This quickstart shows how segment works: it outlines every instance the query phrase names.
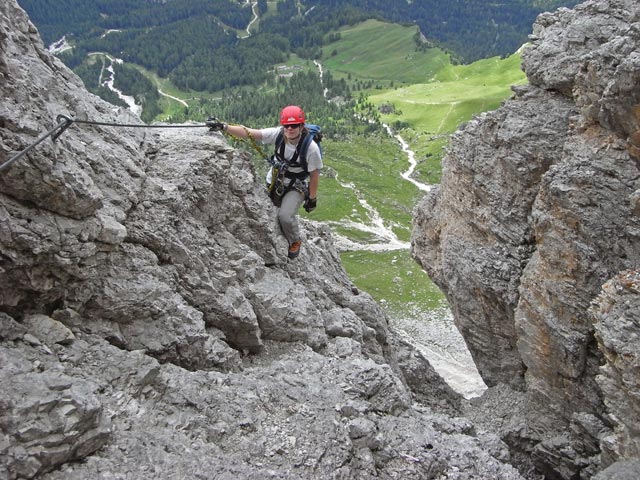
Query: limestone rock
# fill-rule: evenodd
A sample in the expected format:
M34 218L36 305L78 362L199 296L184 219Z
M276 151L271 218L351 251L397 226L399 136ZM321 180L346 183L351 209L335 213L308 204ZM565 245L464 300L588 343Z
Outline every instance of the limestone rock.
M0 444L1 457L0 473L4 473L3 478L33 478L56 467L60 464L84 458L104 446L110 437L110 422L96 393L98 387L95 383L67 376L59 371L51 371L38 362L34 363L19 350L1 346L0 351L1 368L0 383L1 398L0 422L3 440Z
M629 450L629 456L637 456L630 429L620 437L611 437L610 414L625 412L625 423L639 420L638 413L627 406L637 379L633 378L623 388L613 372L601 374L601 367L613 354L603 342L596 342L594 321L589 309L605 282L640 263L640 220L637 209L640 169L637 159L637 133L640 127L640 93L638 89L640 37L640 5L634 0L595 0L538 17L530 43L523 53L523 67L530 85L514 88L514 96L493 112L480 115L456 131L444 159L442 182L415 208L412 254L447 295L457 324L486 383L497 388L506 385L522 391L526 398L520 411L500 433L516 455L530 458L537 470L553 478L588 478ZM630 374L635 357L617 357L616 370ZM603 323L602 339L611 334ZM638 326L625 340L632 343ZM495 404L489 395L486 404Z
M52 346L55 344L62 344L71 343L75 338L74 333L63 324L45 315L39 314L35 314L24 317L23 322L28 332L34 335L43 343Z
M596 338L605 360L596 379L604 394L608 411L615 428L615 452L610 452L612 461L618 458L625 460L640 457L640 438L637 433L638 418L640 418L640 377L637 373L640 369L640 272L634 270L621 273L605 284L593 307L593 312L596 318Z

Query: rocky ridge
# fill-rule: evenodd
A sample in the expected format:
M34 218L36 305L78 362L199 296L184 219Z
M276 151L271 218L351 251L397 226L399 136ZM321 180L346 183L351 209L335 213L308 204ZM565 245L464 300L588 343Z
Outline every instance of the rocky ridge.
M523 67L530 84L514 89L514 96L496 111L480 115L460 128L453 137L443 164L442 183L415 208L412 254L447 295L457 324L486 383L493 387L466 412L469 418L498 432L522 466L527 463L548 478L637 478L640 471L637 424L640 420L640 373L637 352L640 329L637 285L640 251L640 4L633 0L592 0L575 7L541 15L535 23L530 45L523 51Z
M342 267L328 228L305 222L303 251L297 262L286 261L286 246L275 226L275 213L246 154L230 147L225 138L194 125L152 129L73 124L53 143L49 138L0 174L0 478L84 479L235 478L251 479L482 478L520 479L504 442L460 416L461 400L442 380L420 354L394 336L382 311L369 295L354 289ZM54 126L58 115L107 123L139 123L139 119L89 94L75 75L45 50L36 30L15 0L0 2L0 162L5 162Z

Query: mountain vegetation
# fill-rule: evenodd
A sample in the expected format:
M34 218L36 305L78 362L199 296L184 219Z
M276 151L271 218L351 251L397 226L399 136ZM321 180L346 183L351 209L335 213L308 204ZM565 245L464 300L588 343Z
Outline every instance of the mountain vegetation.
M440 3L434 0L415 2L371 0L308 0L303 3L295 0L257 1L259 20L252 32L246 31L254 15L251 3L232 0L184 0L127 2L123 0L97 0L89 3L79 0L19 0L38 27L46 44L64 37L74 47L59 55L67 65L76 70L90 90L115 104L123 102L96 82L95 67L86 64L90 54L100 51L168 80L177 90L201 92L199 105L172 114L172 121L200 120L211 111L240 121L261 123L275 105L297 102L313 109L331 132L338 125L360 126L351 120L350 110L358 102L362 114L371 119L378 114L362 95L362 91L423 82L424 78L407 76L418 65L418 74L425 74L423 65L441 67L426 56L418 57L394 73L390 84L380 83L388 74L388 62L380 64L380 74L365 78L333 78L329 72L323 80L330 97L340 97L343 101L337 109L309 89L295 89L300 79L279 82L274 67L295 59L340 59L340 52L331 47L341 37L340 28L360 24L367 19L374 18L417 26L411 47L417 52L448 52L446 63L472 60L496 55L507 56L525 42L535 15L543 9L575 4L576 0L516 0L495 4L475 0ZM128 68L126 75L116 77L120 90L144 103L143 119L150 122L161 110L157 93L143 73ZM380 43L360 39L352 49L358 54Z
M72 35L80 40L96 36L100 37L106 30L119 29L146 29L169 25L188 19L213 16L228 27L243 29L252 17L251 10L234 1L186 0L171 0L165 3L153 0L139 0L135 2L124 0L95 0L88 2L84 0L20 0L18 4L29 13L30 19L36 24L45 43L51 43L65 35Z
M234 33L245 29L254 14L249 3L230 0L173 0L162 2L143 0L134 3L121 0L97 0L89 3L79 0L20 0L20 4L38 26L45 43L52 43L65 35L73 39L78 54L91 50L107 51L119 58L123 52L138 63L165 76L186 62L178 76L182 79L185 70L194 69L197 76L219 77L221 72L209 62L194 64L187 61L191 56L204 52L204 57L216 57L218 64L232 66L241 61L238 68L233 68L225 75L231 79L226 83L238 83L237 69L249 67L244 77L254 81L253 73L260 71L258 61L274 64L280 61L272 56L294 54L307 58L318 58L326 42L332 39L330 33L345 25L353 25L369 18L376 18L408 25L417 25L428 45L437 45L447 50L459 61L468 63L481 58L509 55L525 43L536 15L545 10L575 5L578 0L512 0L496 3L479 0L455 0L444 2L429 0L414 2L379 0L307 0L303 3L295 0L279 0L272 8L263 0L257 6L261 16L258 37L266 35L252 46L265 50L256 60L250 53L254 48L229 48L237 43ZM125 50L119 49L124 43L128 46ZM206 87L215 90L216 84Z
M240 105L273 96L300 95L314 123L319 115L336 115L335 135L324 140L326 154L318 208L304 225L304 249L298 261L288 262L285 243L274 225L274 212L245 153L230 148L222 133L208 133L203 125L173 125L147 134L126 125L72 125L55 144L41 135L59 112L88 120L127 121L127 115L85 91L83 83L43 49L27 17L13 0L0 1L2 52L2 156L29 153L1 174L0 347L0 478L70 480L116 476L121 480L191 478L404 478L616 480L636 479L640 470L638 423L640 328L640 215L640 122L637 90L640 4L637 0L596 0L540 18L531 45L512 58L496 56L467 64L452 64L452 54L438 48L415 48L416 27L370 20L337 29L323 46L319 65L292 53L263 84L230 87L221 92L183 91L139 65L123 64L101 52L81 62L98 87L143 76L158 87L160 109L172 100L185 117L217 106L224 115L250 115ZM464 341L459 343L430 315L410 307L426 297L414 287L423 280L418 266L406 259L406 217L412 215L411 255L442 290ZM416 155L421 174L432 159L414 146L450 137L439 185L424 195L397 174L406 172L405 138ZM474 363L489 389L470 402L455 396L434 371L433 357L466 390ZM499 108L464 121L476 109L492 108L519 62L531 83L517 86ZM349 232L366 247L399 248L379 254L364 250L343 251L348 278L338 261L339 235ZM380 119L402 130L382 135L360 119L377 110ZM312 70L322 71L334 87L309 96L297 86L324 87ZM406 315L384 314L390 294L409 310ZM265 16L237 35L250 37L277 5L270 1ZM456 350L467 346L474 361L457 362ZM325 217L337 212L346 220L340 224Z
M444 2L430 0L419 2L360 0L258 1L256 5L259 20L251 31L246 31L254 15L251 3L232 0L172 0L163 2L144 0L135 3L122 0L98 0L91 2L76 0L19 0L39 29L45 43L50 44L64 36L73 47L60 54L64 62L78 73L91 91L116 104L123 102L97 83L95 67L87 61L93 52L103 52L138 67L139 72L128 68L126 76L116 76L119 87L124 93L139 99L144 106L143 119L150 122L162 109L156 90L141 71L164 78L180 91L198 92L199 104L171 114L171 121L202 120L209 111L249 123L262 123L275 104L300 103L313 110L330 131L344 131L344 125L367 130L351 118L352 107L358 103L360 113L373 120L378 112L366 99L365 91L423 82L441 68L439 52L448 52L446 64L498 55L507 56L525 42L535 15L543 9L575 4L575 0L513 0L497 5L476 0ZM379 64L379 71L366 78L348 71L344 75L327 73L323 81L330 98L340 97L340 106L330 105L312 89L295 89L300 80L282 81L274 66L321 58L332 63L345 56L334 47L346 26L355 26L372 17L415 26L411 50L429 53L410 59L387 80L390 56ZM351 48L350 55L385 58L367 50L386 46L360 38ZM302 79L311 80L305 72Z
M424 36L430 42L447 50L460 62L468 63L483 58L495 56L507 56L514 52L527 41L527 36L537 15L544 10L578 4L577 0L549 0L541 2L533 0L509 0L501 2L488 2L484 0L451 0L444 2L439 0L403 1L375 0L311 0L304 3L318 9L312 13L315 17L331 16L333 12L346 8L369 13L372 18L380 18L397 23L417 25Z

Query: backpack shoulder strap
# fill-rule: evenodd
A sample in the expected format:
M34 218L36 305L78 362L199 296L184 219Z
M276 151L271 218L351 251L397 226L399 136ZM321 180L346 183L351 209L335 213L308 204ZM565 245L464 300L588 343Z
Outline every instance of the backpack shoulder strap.
M307 161L307 154L309 146L313 139L313 134L307 132L302 139L299 148L299 163L306 173L307 171L308 164Z
M275 143L275 152L278 153L278 151L284 144L284 132L282 127L277 135Z
M310 145L312 141L315 141L318 146L320 150L320 155L322 155L322 150L320 142L322 139L322 134L320 125L310 124L305 124L305 134L301 141L301 144L299 149L300 153L300 163L303 167L306 172L307 170L307 153Z

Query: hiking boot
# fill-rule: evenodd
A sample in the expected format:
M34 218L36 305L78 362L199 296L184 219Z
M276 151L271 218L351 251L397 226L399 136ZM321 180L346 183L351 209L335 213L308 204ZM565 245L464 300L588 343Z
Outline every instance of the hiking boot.
M288 257L289 259L293 259L297 257L299 255L301 246L301 242L299 241L294 241L290 246L288 252Z

